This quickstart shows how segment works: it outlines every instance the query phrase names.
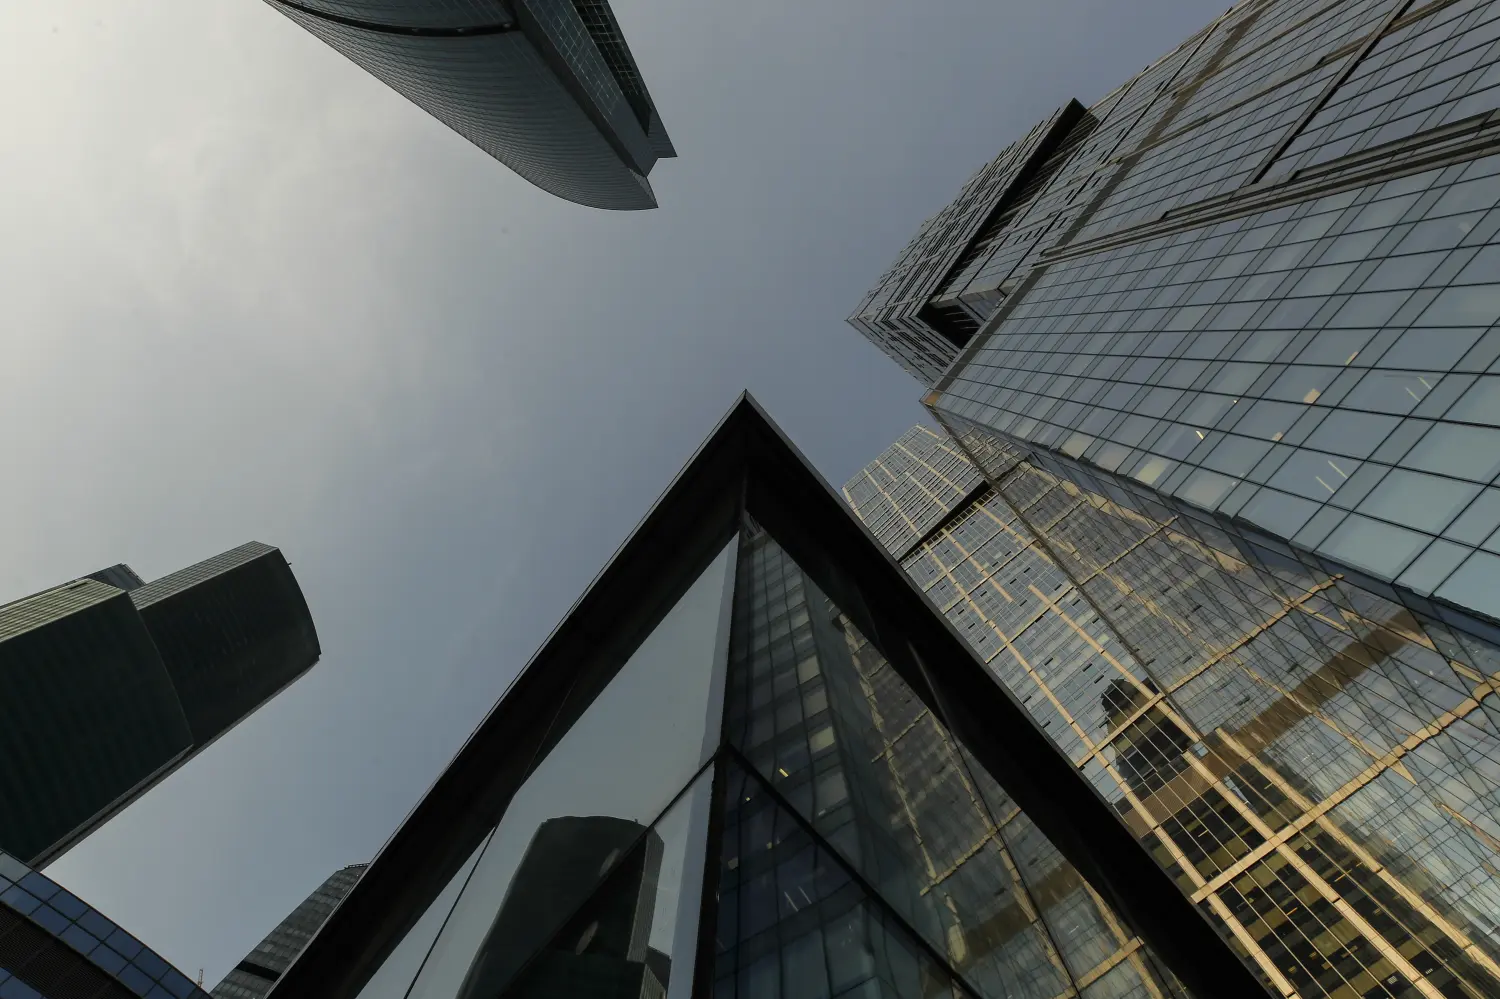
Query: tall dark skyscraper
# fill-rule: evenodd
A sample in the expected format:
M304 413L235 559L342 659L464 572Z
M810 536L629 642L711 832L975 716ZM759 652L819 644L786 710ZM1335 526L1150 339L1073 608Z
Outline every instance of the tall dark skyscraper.
M277 998L598 996L679 999L928 999L1260 997L1265 980L1236 939L1219 933L1122 817L1059 746L1021 698L1012 696L748 398L734 408L503 697L277 986Z
M657 207L647 176L658 159L677 155L607 0L266 0L270 4L536 186L566 200L602 209L637 210Z
M116 566L0 607L0 848L36 867L51 861L309 669L320 655L315 628L298 584L280 550L253 542L146 584L126 566Z
M264 999L281 975L303 949L358 880L368 865L360 864L345 867L333 873L279 924L215 986L211 994L216 999Z
M207 995L186 976L122 928L63 887L0 850L0 999L208 999Z

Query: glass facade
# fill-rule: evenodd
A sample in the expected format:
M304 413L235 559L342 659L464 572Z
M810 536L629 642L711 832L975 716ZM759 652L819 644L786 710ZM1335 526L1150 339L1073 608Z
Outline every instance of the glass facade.
M211 995L217 999L264 999L284 971L305 947L319 928L350 890L368 865L361 864L345 867L333 873L306 899L301 903L213 988Z
M715 997L951 996L1168 996L1185 994L982 768L977 766L870 642L769 535L751 524L742 537L726 710L728 744L736 750L726 808L715 970Z
M1240 4L1089 109L1094 123L1014 220L968 250L967 284L949 289L978 325L923 400L946 433L917 428L847 484L844 497L1186 894L1257 968L1275 995L1479 997L1500 994L1500 672L1500 492L1500 246L1500 4L1489 0L1254 0Z
M959 298L975 270L986 259L984 251L1022 216L1027 205L1047 187L1047 180L1066 161L1074 146L1087 136L1097 120L1075 101L1057 110L1022 139L1008 147L971 177L958 197L926 223L849 318L849 322L921 380L934 382L976 331L981 314Z
M126 566L117 566L0 607L0 847L38 868L50 862L313 666L321 654L315 627L295 577L280 550L254 541L146 584Z
M392 842L430 821L424 839L386 849L278 987L277 994L388 999L486 999L568 994L657 999L961 999L1187 999L1191 995L1259 995L1254 977L1125 831L1118 837L1175 901L1184 934L1197 924L1220 952L1215 974L1182 974L1122 914L1116 881L1102 888L1064 855L1052 801L1007 789L939 706L916 650L938 633L951 668L966 670L991 698L1006 697L820 482L807 473L830 516L885 576L880 585L826 545L827 532L812 526L813 544L744 478L707 446L697 462L722 476L730 514L715 542L698 545L693 570L597 675L585 667L586 650L614 647L616 630L634 628L625 604L603 613L587 594L551 641L570 651L524 673ZM476 827L477 840L452 838L486 793L456 792L450 810L434 811L451 773L471 763L490 773L521 763L495 822ZM684 508L648 517L645 556L664 574L700 518L718 517L688 469ZM490 737L514 739L519 717L505 711L545 678L559 683L552 707L526 712L543 735L535 750L485 752ZM395 910L389 907L423 857L465 856ZM1101 824L1117 821L1080 775L1066 775ZM357 973L349 971L351 947L377 955ZM631 586L625 601L656 602L649 586ZM907 610L883 611L887 582ZM1039 733L1033 745L1067 766ZM1224 991L1185 987L1192 975ZM1043 804L1046 816L1017 803L1021 797ZM1018 707L1005 723L1031 726ZM666 534L649 533L660 515Z
M654 208L657 202L646 176L659 158L676 155L608 3L603 0L503 0L267 0L274 7L538 187L564 199L597 208L629 210Z
M967 261L926 304L962 307L971 319L945 371L922 373L934 410L1070 464L1142 483L1177 507L1209 511L1325 571L1351 573L1387 596L1500 642L1500 373L1500 5L1488 0L1252 0L1239 5L1085 112L1023 203L981 233L954 232L943 246ZM917 237L972 199L968 188Z
M73 999L84 995L104 999L207 999L206 992L119 926L51 880L7 854L0 851L0 999Z
M1476 997L1500 994L1500 706L1494 695L1500 651L1332 574L1290 560L1251 560L1209 523L1177 515L1143 486L1129 492L1102 474L1087 483L977 427L955 425L957 437L917 426L848 483L844 496L911 576L1140 841L1280 995Z

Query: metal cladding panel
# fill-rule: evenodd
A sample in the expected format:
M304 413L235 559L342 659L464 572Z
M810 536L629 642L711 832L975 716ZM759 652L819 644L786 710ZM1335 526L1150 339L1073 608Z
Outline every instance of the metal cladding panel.
M122 590L131 590L136 589L144 585L144 581L127 564L120 563L91 573L86 577Z
M657 206L647 179L628 164L527 35L518 30L453 37L415 35L341 23L273 1L276 8L536 186L566 200L600 209L639 210ZM486 16L493 21L497 7Z
M462 28L511 20L512 12L503 0L299 0L299 6L328 15L395 27L432 28Z
M118 594L117 587L86 578L0 606L0 642L30 630L53 622L67 615L110 599Z
M320 650L312 618L291 569L278 549L252 543L163 578L131 593L170 675L191 728L194 747L201 748L245 717L317 662Z
M48 610L52 618L0 638L0 848L22 858L43 857L190 747L192 739L169 674L127 594L92 580L82 580L4 608L13 621L23 618L27 608Z

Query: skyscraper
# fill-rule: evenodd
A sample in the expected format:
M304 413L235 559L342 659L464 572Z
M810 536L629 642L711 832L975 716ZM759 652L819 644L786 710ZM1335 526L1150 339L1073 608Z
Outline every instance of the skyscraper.
M264 999L281 975L302 950L357 881L368 865L359 864L345 867L333 873L279 924L215 986L211 994L216 999Z
M397 996L520 996L567 980L574 995L649 996L754 999L828 997L1248 997L1265 995L1256 971L1212 925L1022 706L1000 684L748 398L735 407L523 671L277 986L277 999Z
M51 861L309 669L320 655L315 628L298 584L280 551L255 541L146 584L126 566L116 566L0 607L0 847L36 868Z
M566 200L597 208L628 210L655 208L656 200L647 176L658 159L677 155L607 0L267 0L271 5L536 186Z
M207 999L207 995L187 977L121 927L53 881L0 850L0 999Z
M1348 0L1314 6L1294 0L1252 0L1238 6L1081 114L1058 117L1002 155L984 222L953 227L941 254L922 249L942 270L913 318L908 303L889 318L879 308L888 278L856 317L858 326L930 387L927 403L960 436L969 425L1036 455L1053 472L1089 490L1091 478L1142 485L1157 503L1228 532L1232 550L1262 549L1318 572L1340 575L1430 617L1500 641L1500 492L1490 485L1500 467L1499 284L1500 122L1500 7L1484 1ZM918 320L945 349L946 368L914 366L901 339ZM1065 131L1053 155L1035 170L1010 168L1042 159L1036 140Z
M1087 491L992 437L971 429L960 442L919 425L845 485L845 497L938 608L1145 845L1255 962L1276 994L1304 996L1486 996L1500 993L1500 706L1495 696L1500 652L1479 638L1444 628L1342 578L1286 562L1266 567L1234 553L1223 537L1104 482Z

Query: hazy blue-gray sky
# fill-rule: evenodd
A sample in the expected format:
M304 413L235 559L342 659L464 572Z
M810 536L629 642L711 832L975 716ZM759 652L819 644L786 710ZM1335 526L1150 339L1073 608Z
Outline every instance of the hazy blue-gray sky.
M1068 97L1092 101L1218 13L1224 0L981 2L613 0L680 156L652 173L662 208L652 213L603 214L553 199L523 182L257 0L55 0L10 6L0 44L0 180L7 197L0 239L0 416L8 430L0 492L0 600L122 560L151 578L253 538L283 547L316 616L325 657L308 676L57 864L51 873L210 985L333 868L369 858L741 388L750 388L831 481L839 484L920 417L917 385L842 320L915 229L981 164Z

